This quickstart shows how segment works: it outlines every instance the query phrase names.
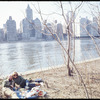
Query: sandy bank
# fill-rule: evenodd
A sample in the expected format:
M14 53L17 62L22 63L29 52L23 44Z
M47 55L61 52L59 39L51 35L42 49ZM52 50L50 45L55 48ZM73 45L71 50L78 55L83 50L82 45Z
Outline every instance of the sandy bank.
M19 73L23 75L36 73L39 72L48 71L54 69L56 70L56 68L61 68L66 66L63 64L61 64L63 65L53 66L46 68L35 70L34 70L23 72ZM77 66L81 66L81 64L83 68L83 65L88 64L89 64L90 67L92 63L92 65L95 64L97 61L97 64L100 60L100 58L95 58L93 59L82 61L75 62L76 67Z

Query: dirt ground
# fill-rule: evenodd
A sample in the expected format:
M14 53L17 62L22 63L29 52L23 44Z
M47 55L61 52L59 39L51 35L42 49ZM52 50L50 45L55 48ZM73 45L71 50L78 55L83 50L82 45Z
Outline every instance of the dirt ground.
M43 81L44 79L44 85L40 88L43 88L41 89L47 92L47 98L54 98L54 99L58 98L62 98L66 99L71 98L69 99L73 98L77 99L76 98L82 99L83 98L100 98L100 76L99 78L100 74L100 59L95 59L97 60L86 61L88 62L77 63L75 64L78 70L79 71L84 83L86 87L85 89L84 86L80 77L77 73L77 72L73 66L73 76L68 76L67 73L67 68L66 66L62 66L58 68L54 68L52 67L51 69L38 72L32 73L22 74L23 77L27 79L31 78L32 79L42 78ZM1 90L0 93L0 97L3 98L2 95ZM0 85L0 91L1 89L2 91L2 86ZM2 84L2 80L0 80L0 84L1 84ZM88 92L86 94L86 88Z

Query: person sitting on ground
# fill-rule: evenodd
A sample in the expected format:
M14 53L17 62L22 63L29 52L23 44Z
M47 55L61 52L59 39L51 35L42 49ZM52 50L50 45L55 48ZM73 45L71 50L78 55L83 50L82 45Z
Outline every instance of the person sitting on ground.
M11 89L12 91L13 87L15 87L15 84L13 80L13 77L10 75L6 81L4 81L4 87L7 87Z
M5 95L7 97L15 98L19 98L18 97L14 91L12 90L15 89L15 84L11 75L7 78L8 79L4 81L3 88L2 92L4 96Z
M26 78L25 80L22 76L18 75L18 73L17 72L13 72L12 76L14 81L19 87L24 88L26 87L26 83L28 82L28 85L29 89L30 89L36 86L40 86L42 84L38 83L30 83Z

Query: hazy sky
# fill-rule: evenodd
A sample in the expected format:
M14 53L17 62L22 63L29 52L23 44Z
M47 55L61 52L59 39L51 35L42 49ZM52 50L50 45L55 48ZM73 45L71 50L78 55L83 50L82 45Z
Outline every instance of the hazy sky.
M38 5L37 1L0 1L0 28L4 27L3 26L3 24L5 24L7 20L8 18L9 20L9 16L12 16L12 19L16 21L17 29L19 28L20 22L21 20L25 18L25 11L27 7L28 3L29 4L33 11L33 19L37 18L37 16L40 20L40 17L38 13L36 11L33 5L35 5L35 6L38 10ZM59 5L60 3L56 1L57 2L51 1L53 2L49 1L43 1L39 2L39 3L42 13L47 14L54 12L59 13L61 12L60 6ZM52 14L54 15L47 15L43 16L44 19L48 19L49 21L57 19L57 21L62 23L62 18L61 16L57 14ZM82 7L82 8L81 12L79 16L86 17L84 16L89 16L84 13L84 12L88 10L87 6L86 5L85 3ZM67 5L65 4L69 2L64 2L64 10L67 12L65 12L66 14L69 9L70 11L69 6L70 5L65 6ZM80 2L74 2L74 4L76 7L79 3ZM74 6L71 7L74 8Z

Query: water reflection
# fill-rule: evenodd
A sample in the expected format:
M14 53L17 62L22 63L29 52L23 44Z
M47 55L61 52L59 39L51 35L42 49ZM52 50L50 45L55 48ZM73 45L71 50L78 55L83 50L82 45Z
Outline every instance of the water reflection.
M85 40L80 40L81 45L80 43L81 46L81 50L82 54L84 57L84 59L89 59L99 57L98 53L96 49L96 47L94 43L91 39L83 39ZM95 43L96 41L99 48L100 46L98 43L100 40L95 40Z
M1 70L0 71L0 75L4 74L2 75L8 74L14 71L21 72L23 72L31 70L41 69L53 66L59 65L64 63L63 51L62 50L60 45L55 41L50 42L46 42L42 41L44 42L30 42L12 43L4 43L0 44L0 66ZM75 61L79 61L94 58L99 57L96 50L92 40L88 39L89 40L82 40L76 39L75 42L76 43L75 48ZM62 43L66 50L67 50L67 41L62 41ZM95 41L98 43L100 43L100 41ZM100 45L99 46L100 48Z

